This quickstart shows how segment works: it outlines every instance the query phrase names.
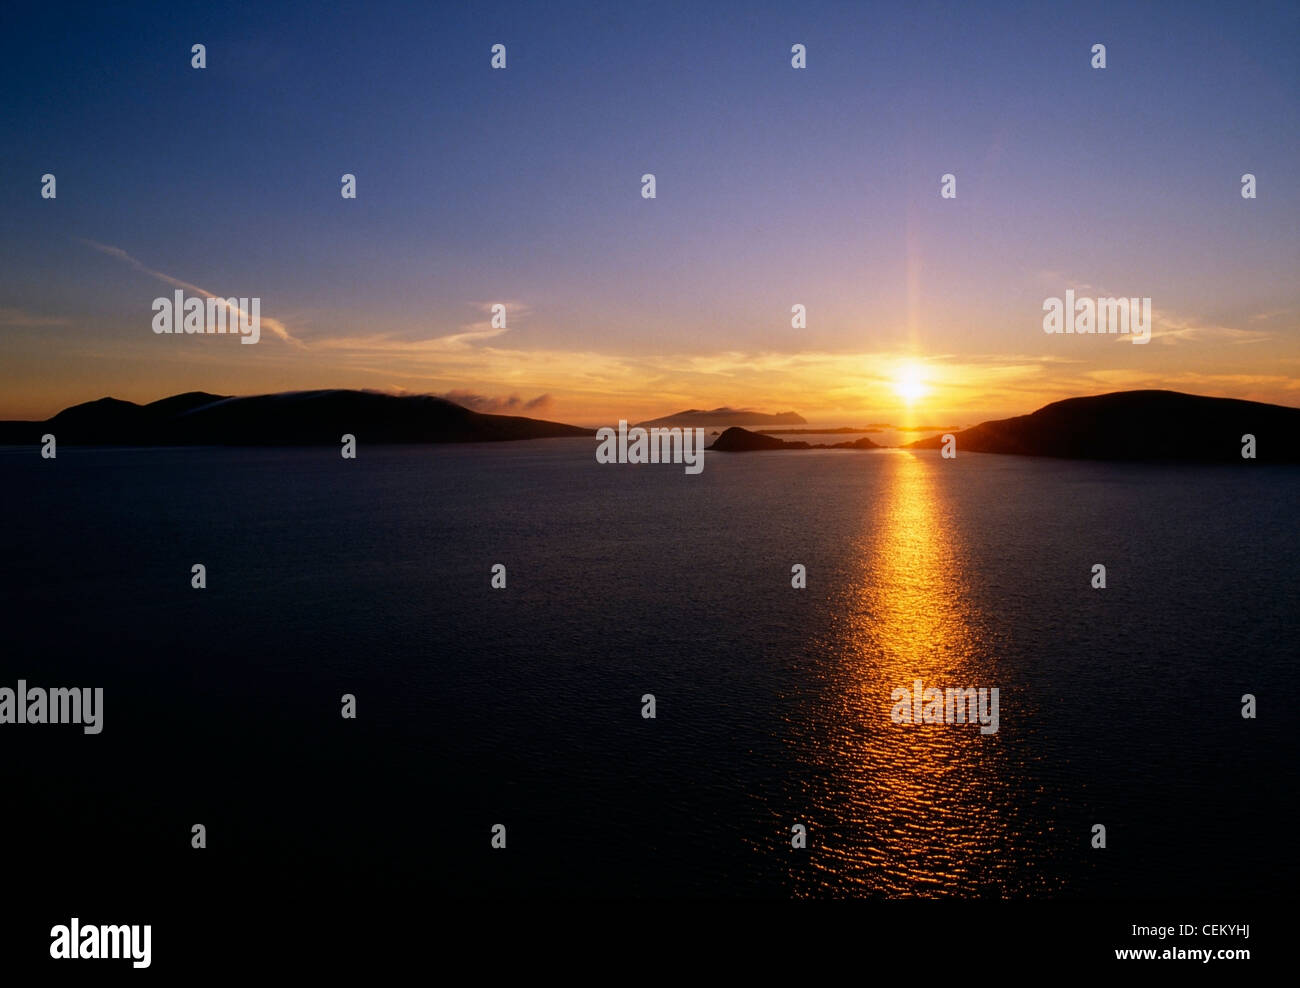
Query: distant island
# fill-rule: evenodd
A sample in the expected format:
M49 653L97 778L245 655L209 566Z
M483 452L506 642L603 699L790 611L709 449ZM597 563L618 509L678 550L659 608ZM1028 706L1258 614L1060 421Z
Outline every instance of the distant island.
M656 427L697 427L806 425L806 419L792 411L772 414L749 410L721 407L711 410L690 409L659 418L637 423L637 427L647 428Z
M69 407L44 422L0 422L0 444L39 444L42 434L53 434L61 445L244 445L255 446L337 444L345 433L354 435L360 443L461 443L594 436L594 430L531 418L475 412L446 399L432 396L400 396L360 390L318 390L239 397L190 392L142 405L109 397Z
M768 428L753 430L768 435L816 435L878 433L886 431L913 432L925 433L934 432L956 432L959 426L923 426L880 424L874 424L863 427L810 428L798 428L782 429Z
M362 390L319 390L236 397L190 391L143 405L108 397L72 406L42 422L0 421L0 445L38 445L45 433L53 434L60 444L156 446L181 445L259 446L337 444L346 432L368 443L464 443L595 436L593 429L519 416L479 413L437 396L394 395ZM1066 399L1021 416L985 422L965 430L952 432L958 454L973 452L1104 460L1211 462L1241 462L1245 435L1253 436L1257 462L1300 462L1300 408L1159 390L1142 390ZM708 450L718 452L829 449L866 450L885 448L866 437L830 444L789 441L734 425L720 432ZM679 427L683 416L709 417L732 411L719 408L708 412L692 410L645 423L641 427ZM804 422L796 413L741 412L765 424L788 417ZM943 435L935 435L901 447L920 450L942 448Z
M752 430L767 435L820 435L845 434L878 433L885 430L880 427L838 427L836 428L800 428L778 429L769 428Z
M987 422L953 434L957 451L1083 459L1144 461L1241 462L1245 436L1254 436L1254 459L1263 462L1300 462L1300 409L1243 400L1191 395L1166 390L1141 390L1067 399L1050 404L1028 415ZM882 449L868 438L828 445L782 440L775 436L734 427L723 432L708 450L722 452L823 449ZM903 449L940 449L944 442L941 434L904 445Z
M1244 400L1192 395L1166 390L1137 390L1061 400L1047 405L1028 415L986 422L954 434L957 452L978 452L1104 460L1217 462L1241 462L1245 435L1254 436L1255 460L1266 462L1300 462L1300 409ZM905 448L938 450L944 442L941 435L908 444Z
M871 449L882 448L867 437L833 444L811 444L805 441L785 441L775 437L737 427L726 429L711 446L707 447L708 451L727 452L742 452L776 450L843 449Z

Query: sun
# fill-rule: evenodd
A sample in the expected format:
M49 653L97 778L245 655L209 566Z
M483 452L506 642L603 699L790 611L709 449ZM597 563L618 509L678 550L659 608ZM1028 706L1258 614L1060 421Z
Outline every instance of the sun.
M922 368L915 364L910 363L901 365L894 374L893 387L897 395L906 403L910 405L925 396L929 391L924 379Z

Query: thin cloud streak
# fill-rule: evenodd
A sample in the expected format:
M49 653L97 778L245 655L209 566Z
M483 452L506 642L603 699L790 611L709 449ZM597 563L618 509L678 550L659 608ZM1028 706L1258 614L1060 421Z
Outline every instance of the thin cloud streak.
M225 298L196 285L173 277L163 272L150 268L121 248L82 238L76 238L79 242L100 252L120 260L139 271L174 287L190 291L209 299L225 302ZM281 321L263 315L260 319L261 325L285 342L304 348L306 344L295 337ZM239 313L247 319L248 313ZM238 310L235 306L227 306Z

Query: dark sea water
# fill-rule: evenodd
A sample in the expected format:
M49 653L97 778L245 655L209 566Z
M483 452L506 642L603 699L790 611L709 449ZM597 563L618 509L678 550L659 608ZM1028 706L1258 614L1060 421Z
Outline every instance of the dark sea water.
M0 685L104 687L104 733L88 737L75 727L0 725L4 847L25 879L77 887L230 884L281 889L319 880L442 894L1061 897L1276 893L1293 887L1297 677L1300 654L1300 469L1121 465L967 454L827 451L708 456L699 477L676 466L597 465L592 439L453 447L363 447L354 462L329 449L61 449L53 462L30 450L0 450L3 628ZM892 723L890 691L921 678L927 686L1000 688L999 732L986 736L970 725ZM207 825L208 850L190 849L191 824ZM1259 719L1241 718L1242 694L1257 695ZM192 564L207 566L207 590L190 589ZM357 720L340 717L341 694L357 696ZM807 826L808 849L791 849L791 825ZM807 566L807 590L791 588L791 565ZM507 566L507 589L490 588L493 564ZM1106 565L1107 589L1090 587L1092 564ZM1091 848L1093 824L1107 826L1107 848ZM507 826L507 849L489 846L496 823ZM644 693L656 697L656 719L641 717Z

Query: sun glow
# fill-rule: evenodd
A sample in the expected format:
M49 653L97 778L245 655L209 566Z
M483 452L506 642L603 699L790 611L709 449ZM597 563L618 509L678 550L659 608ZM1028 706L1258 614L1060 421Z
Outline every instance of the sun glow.
M902 364L895 372L893 380L893 387L896 394L909 406L929 393L929 389L925 382L922 368L916 364Z

